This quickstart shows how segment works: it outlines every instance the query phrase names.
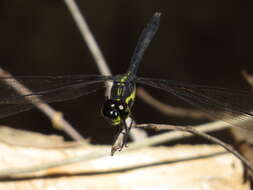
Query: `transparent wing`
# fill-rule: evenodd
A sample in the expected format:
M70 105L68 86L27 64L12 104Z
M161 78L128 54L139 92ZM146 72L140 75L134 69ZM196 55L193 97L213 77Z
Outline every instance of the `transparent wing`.
M7 77L0 77L0 118L1 118L16 114L23 111L26 111L34 107L33 103L42 103L42 101L49 103L63 101L77 98L84 95L94 92L105 87L105 81L113 80L111 76L89 75L72 75L70 76L29 76Z
M253 93L244 91L229 90L229 89L214 87L188 84L180 82L175 81L145 78L140 77L136 79L136 82L157 88L168 92L172 94L205 112L209 114L212 119L217 120L222 120L233 126L235 126L250 130L253 130L253 113L252 115L253 107Z

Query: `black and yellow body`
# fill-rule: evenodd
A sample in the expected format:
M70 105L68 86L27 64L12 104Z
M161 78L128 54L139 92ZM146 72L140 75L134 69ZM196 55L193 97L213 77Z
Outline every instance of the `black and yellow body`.
M125 144L127 139L128 133L129 133L133 123L133 118L131 114L131 110L135 99L136 93L136 84L135 86L136 75L138 68L144 53L150 42L158 29L160 20L160 13L155 13L146 28L143 30L133 54L133 55L130 61L130 65L126 74L114 76L113 83L110 93L110 95L104 103L101 111L103 116L109 121L112 126L117 126L119 130L118 134L123 133L124 137L123 141L120 146L115 149L113 145L112 152L112 156L115 150L121 150ZM130 124L127 123L128 118L130 119Z
M131 109L133 105L135 99L136 93L136 86L131 75L125 74L127 75L120 75L117 79L113 81L113 84L111 88L110 95L106 101L105 102L102 109L102 115L114 126L120 125L124 124L121 122L125 122L126 118L130 116L131 114Z
M155 13L146 28L143 30L133 54L133 55L130 61L130 65L128 70L126 74L122 75L115 76L111 90L110 96L104 104L102 110L102 115L109 120L111 124L115 126L120 125L125 126L125 130L127 128L125 122L126 118L131 115L131 109L133 105L135 99L136 91L135 80L137 71L142 58L145 51L155 34L158 29L160 20L160 13Z

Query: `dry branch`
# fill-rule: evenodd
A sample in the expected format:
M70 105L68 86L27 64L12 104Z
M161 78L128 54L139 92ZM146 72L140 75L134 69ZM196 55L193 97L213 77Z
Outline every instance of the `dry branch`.
M48 117L51 121L54 127L55 127L64 131L71 137L75 140L78 141L83 141L84 139L75 129L73 126L64 119L62 113L58 111L56 111L46 103L43 101L38 97L33 97L33 100L28 97L27 98L34 106ZM14 83L9 83L8 80L4 80L4 78L8 78L7 79L11 77L14 81L15 79L11 74L5 71L1 68L0 67L0 71L1 81L6 83L7 85L11 86L14 90L22 95L27 94L31 94L32 92L26 87L22 84L17 81ZM35 100L37 101L32 101Z

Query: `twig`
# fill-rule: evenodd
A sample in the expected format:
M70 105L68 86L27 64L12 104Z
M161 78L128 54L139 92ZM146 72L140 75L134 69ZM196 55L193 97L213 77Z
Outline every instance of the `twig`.
M147 91L140 87L137 90L138 97L142 99L143 101L159 111L166 115L170 116L185 117L183 118L189 117L187 118L202 119L211 119L209 115L203 112L198 111L195 109L180 108L178 107L170 106L159 101L151 96Z
M208 140L221 146L228 151L238 158L247 168L253 172L253 168L249 162L238 152L231 146L230 145L225 143L220 140L205 133L200 132L192 127L188 126L187 127L179 126L168 125L160 124L155 124L149 123L151 124L144 124L138 125L135 127L149 128L157 130L176 130L188 132L193 134L204 138Z
M241 72L243 76L250 85L252 89L253 87L253 76L248 74L246 70L242 70L242 72Z
M56 111L47 104L37 97L32 97L36 99L36 101L33 101L27 97L28 100L31 100L29 101L42 112L49 117L52 123L55 127L64 131L71 137L75 140L78 141L83 141L84 139L63 117L61 112ZM14 83L9 83L8 80L1 79L3 81L10 86L19 93L22 94L31 94L32 92L27 88L23 85L17 81ZM5 71L1 68L0 69L0 76L5 77L12 77L13 80L15 80L11 74Z
M5 177L22 173L25 173L34 172L46 169L53 168L64 165L74 164L75 163L87 161L103 157L110 155L110 151L109 148L105 149L78 156L73 157L62 160L55 161L44 164L36 165L31 166L22 168L9 168L2 170L0 170L0 177ZM180 139L192 136L194 135L192 134L179 131L173 131L175 132L170 132L159 135L152 137L147 138L142 141L138 141L133 143L129 143L127 149L123 149L121 153L126 153L129 151L137 150L141 148L154 145L161 144L165 142L169 142ZM224 129L225 127L229 127L229 125L225 123L220 121L215 121L217 122L212 122L207 124L196 126L194 127L200 132L205 132L216 131L219 129Z
M193 134L189 133L184 133L180 131L175 131L171 132L165 133L162 134L153 136L148 138L143 141L137 143L131 144L130 144L128 149L127 150L127 151L132 148L136 149L144 147L149 146L160 144L167 142L170 142L182 139L188 138L193 136ZM200 125L194 126L194 128L200 132L205 133L206 133L214 131L223 130L230 127L228 124L221 121L215 121L217 122L212 122Z
M74 0L64 0L64 1L70 12L71 13L74 20L77 25L78 29L79 29L81 34L91 53L96 63L101 74L106 75L111 75L111 71L110 70L100 49L95 39L92 34L86 21Z

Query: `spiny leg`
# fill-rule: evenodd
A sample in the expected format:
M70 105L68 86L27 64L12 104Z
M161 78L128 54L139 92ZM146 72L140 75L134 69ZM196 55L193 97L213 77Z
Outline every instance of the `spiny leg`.
M127 147L127 140L131 129L134 122L132 121L134 121L133 118L129 116L128 118L131 120L130 123L130 124L128 127L126 120L123 121L124 131L125 129L124 136L122 147L123 149L123 146Z
M128 117L131 119L131 122L129 126L128 127L127 123L125 119L118 127L119 130L118 130L114 140L113 143L111 150L111 155L112 155L117 151L121 151L125 145L126 148L127 146L126 144L129 133L134 122L133 121L132 117Z

